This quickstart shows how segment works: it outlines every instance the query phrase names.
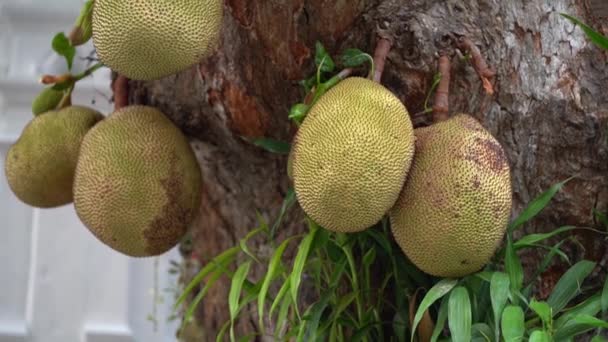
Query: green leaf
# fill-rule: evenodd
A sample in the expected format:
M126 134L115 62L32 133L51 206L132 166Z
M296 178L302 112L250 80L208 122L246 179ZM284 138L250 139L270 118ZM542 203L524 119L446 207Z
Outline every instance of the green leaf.
M580 286L583 281L593 270L596 264L593 262L583 260L571 267L560 279L553 290L547 301L553 310L553 314L556 314L562 310L574 297L580 293Z
M71 46L78 46L84 44L89 41L92 36L92 22L93 4L93 0L88 0L83 6L81 10L80 14L75 23L72 31L69 38Z
M239 247L233 247L223 252L217 256L215 258L199 271L199 272L190 282L186 287L181 296L177 300L174 306L175 311L184 301L193 289L206 277L212 272L218 268L218 265L227 264L233 261L237 254L239 253L240 249Z
M542 320L546 327L551 327L552 325L552 319L553 315L552 308L545 302L539 302L533 299L530 303L529 306L540 318Z
M289 119L294 120L301 123L303 121L307 114L310 108L311 107L302 103L298 103L291 107L288 117Z
M557 331L565 334L563 335L569 335L568 331L574 324L575 326L574 318L580 315L589 315L594 316L598 314L601 310L601 305L600 303L601 299L599 293L587 299L581 303L573 307L568 309L560 316L554 320L554 325Z
M596 219L600 223L605 227L603 228L608 228L608 217L606 214L602 213L595 209L593 209L593 212Z
M504 309L501 321L502 332L505 342L514 342L523 341L524 331L525 333L524 313L521 307L513 305L509 305Z
M425 312L438 300L449 292L455 287L459 280L453 279L442 279L429 290L423 299L421 303L416 312L411 330L411 341L413 341L415 332Z
M590 315L581 315L574 318L575 323L587 325L591 327L598 328L608 329L608 322L605 321Z
M309 223L312 227L311 231L310 231L302 241L299 246L298 252L295 257L294 262L293 269L290 278L291 285L290 287L292 299L297 311L298 295L299 288L304 267L308 258L309 252L311 245L314 240L318 227L313 223Z
M271 308L269 312L269 316L272 317L272 315L275 310L279 305L281 302L282 298L286 295L289 290L290 286L290 281L285 281L279 290L271 306Z
M348 49L344 51L341 57L342 66L352 68L360 66L369 61L373 59L369 54L365 53L358 49Z
M572 226L565 226L557 229L551 232L542 234L530 234L523 237L514 243L515 250L530 246L531 246L539 242L543 241L561 233L569 231L576 229L576 227Z
M448 313L448 323L451 334L452 341L457 342L469 342L471 339L471 326L472 320L470 299L466 288L459 286L452 290L449 298Z
M560 13L561 16L569 20L574 24L579 26L585 33L591 41L599 47L603 49L608 50L608 38L602 35L591 28L576 18L564 13Z
M599 335L594 336L591 340L591 342L608 342L608 339L605 338Z
M289 143L278 141L273 139L265 138L259 138L253 140L253 144L266 150L272 153L288 155L291 149L291 145Z
M278 334L286 325L288 323L287 316L289 312L290 305L292 304L290 296L284 296L284 297L281 302L281 306L278 313L276 322L275 335L279 335Z
M495 332L494 331L496 341L500 341L500 322L502 315L503 310L507 302L509 294L510 286L510 282L509 277L507 274L500 272L496 272L491 276L490 289L490 294L492 307L494 316Z
M608 313L608 277L607 277L603 287L603 290L601 296L601 308L603 313L606 314Z
M271 259L258 296L258 309L259 325L263 330L264 324L263 325L264 312L264 305L269 288L278 271L281 264L281 259L284 252L289 243L293 240L294 236L283 241L276 250Z
M221 270L216 270L209 278L202 290L200 291L190 304L184 315L184 318L182 323L182 327L190 321L194 314L195 310L209 290L212 286L216 283L223 273Z
M225 334L230 326L230 321L228 320L221 328L216 337L216 342L223 342Z
M229 293L229 299L228 301L230 317L231 324L230 331L231 341L235 341L234 332L234 322L236 318L238 313L239 303L239 299L241 295L243 284L247 276L252 262L249 261L245 263L240 265L234 275L232 279L231 287Z
M484 342L493 341L492 337L493 333L491 327L484 323L476 323L471 326L472 332L471 341L474 342Z
M550 335L545 331L540 330L536 330L530 335L529 342L551 342L553 341Z
M296 197L294 188L290 187L288 190L283 202L279 215L279 216L273 225L271 229L270 235L270 239L274 239L279 228L282 223L285 216L288 210L294 205L296 201Z
M505 258L505 269L509 277L511 289L513 295L519 292L523 285L523 268L520 260L516 253L510 236L507 237L507 242Z
M248 233L244 238L239 241L239 246L243 252L256 262L260 263L259 259L251 252L247 244L248 241L255 236L260 233L266 230L266 228L264 227L260 227Z
M439 336L442 332L445 326L448 316L448 297L444 297L440 305L437 318L437 321L434 328L433 333L431 337L431 342L436 342Z
M304 341L318 341L317 331L321 317L323 313L326 309L328 305L329 300L334 294L335 289L330 289L323 295L319 301L312 305L309 313L310 317L305 325L305 337Z
M52 110L55 110L63 98L64 96L64 92L60 90L56 90L51 86L45 88L37 95L32 104L32 113L36 116Z
M324 47L321 42L317 41L315 45L316 52L315 53L315 65L320 68L321 72L331 72L335 70L335 64L332 58L329 54Z
M65 58L70 71L72 68L73 60L76 53L76 49L71 45L69 40L62 31L56 34L52 41L52 47L55 52Z
M524 211L509 225L508 232L512 232L513 231L525 223L529 221L541 212L549 203L556 194L562 189L564 185L573 178L570 178L554 185L542 194L532 201Z

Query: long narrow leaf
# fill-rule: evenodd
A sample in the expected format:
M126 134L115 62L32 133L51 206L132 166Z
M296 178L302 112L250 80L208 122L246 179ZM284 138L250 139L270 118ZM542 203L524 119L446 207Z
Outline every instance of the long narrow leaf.
M312 243L319 228L313 225L312 229L306 236L299 245L299 249L294 260L293 270L290 276L290 289L293 303L296 308L297 313L298 301L298 293L302 275L303 270L305 265L308 258L310 248Z
M512 295L515 296L521 290L523 283L523 268L520 260L515 251L510 235L507 239L507 242L505 258L505 269L509 277Z
M601 298L601 305L602 311L604 314L608 314L608 277L607 277L604 284L602 293Z
M330 299L335 289L331 289L323 295L319 301L312 305L310 312L309 311L310 317L307 321L305 332L305 337L304 341L314 341L318 340L317 332L322 314L326 309L328 305Z
M471 325L472 321L470 297L466 288L460 286L455 288L452 290L449 298L448 313L448 323L451 334L452 341L457 342L469 342L471 339Z
M574 318L575 322L579 324L584 324L594 328L599 328L608 329L608 322L605 321L590 315L581 315Z
M530 234L523 237L515 242L514 246L516 250L525 247L532 245L550 238L561 233L569 231L576 229L576 227L572 226L566 226L553 230L552 232L541 234Z
M423 299L416 313L413 324L411 328L411 341L415 340L414 339L414 334L418 325L423 317L425 311L429 309L435 302L448 293L455 287L458 282L456 279L442 279L429 290Z
M518 342L523 341L523 338L525 330L524 317L524 313L520 306L510 305L504 309L501 321L501 325L503 337L506 342Z
M552 342L552 339L550 335L545 331L540 330L536 330L530 335L529 342Z
M608 38L602 35L591 28L576 18L571 16L564 13L560 13L560 15L568 19L574 24L579 26L585 33L591 41L599 47L603 49L608 50Z
M543 322L546 327L548 327L552 326L552 316L553 318L552 308L545 302L539 302L533 299L530 303L529 307L538 315Z
M490 287L490 291L491 303L493 311L494 317L495 331L494 333L496 341L500 341L500 321L502 316L502 312L507 302L509 294L510 286L510 281L508 275L504 273L500 272L495 272L491 278Z
M553 290L547 301L553 310L553 314L560 312L574 297L580 293L580 287L584 279L592 272L596 265L594 262L583 260L571 267L560 279Z
M281 265L281 259L285 250L288 245L293 239L293 237L287 239L282 242L276 250L269 263L267 272L263 281L258 297L258 306L259 326L262 327L262 331L263 333L264 304L268 291L272 282L276 275Z
M437 321L433 333L431 337L431 342L436 342L439 336L443 330L448 317L448 297L444 297L441 302L438 314Z
M232 279L231 287L229 293L229 298L228 302L231 324L230 331L231 341L235 341L234 332L234 322L236 319L238 313L239 303L239 299L241 295L243 284L247 276L252 262L248 261L249 262L244 263L239 266Z
M234 247L225 251L216 257L204 267L199 272L190 282L186 287L181 295L177 300L173 310L175 310L182 304L193 289L207 276L216 269L218 264L227 264L233 260L238 252L240 251L239 247Z
M290 288L291 282L288 280L283 283L283 284L279 290L271 306L269 313L269 317L272 317L272 315L276 308L280 305L281 301L285 295L286 295Z
M601 310L600 297L599 293L587 299L581 303L573 307L568 309L560 316L554 320L554 325L556 330L558 331L566 328L570 325L574 324L574 318L581 315L587 315L596 316Z
M509 233L513 231L525 223L529 221L541 212L550 202L555 195L562 189L564 185L573 178L570 178L554 185L546 191L531 202L528 206L509 226L508 231Z

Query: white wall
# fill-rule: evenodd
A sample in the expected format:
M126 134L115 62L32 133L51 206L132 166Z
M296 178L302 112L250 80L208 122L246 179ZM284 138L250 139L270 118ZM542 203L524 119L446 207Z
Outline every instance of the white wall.
M55 33L62 31L67 32L78 13L82 0L0 0L0 261L0 342L68 342L85 341L90 342L175 341L176 323L167 323L174 295L162 291L168 287L174 287L175 279L168 276L168 261L179 257L175 250L158 260L156 295L164 297L164 302L156 306L157 330L147 318L154 311L155 291L155 259L133 259L118 254L96 240L78 220L71 205L51 210L33 209L19 202L10 191L4 176L4 162L8 148L16 140L25 124L31 119L31 101L42 87L36 82L42 73L56 74L65 72L65 62L51 53L50 42ZM90 105L107 114L110 109L109 74L106 70L78 85L74 100L75 104ZM80 56L86 56L92 49L90 45L79 49ZM84 62L76 57L77 67L82 69Z

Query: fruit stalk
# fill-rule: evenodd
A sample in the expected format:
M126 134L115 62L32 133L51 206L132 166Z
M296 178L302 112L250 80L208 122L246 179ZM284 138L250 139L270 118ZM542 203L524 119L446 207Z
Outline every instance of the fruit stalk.
M389 52L392 46L392 42L388 39L384 38L380 38L376 47L373 60L374 60L375 69L373 79L374 82L381 83L381 80L384 69L386 59Z
M437 89L434 101L433 110L433 119L434 123L436 123L447 120L449 117L449 97L450 75L451 63L449 57L443 54L439 59L438 66L439 72L441 76L441 79Z
M112 84L112 88L114 93L115 111L127 106L129 97L129 79L122 75L118 75L115 79Z
M490 80L492 78L495 76L495 72L489 67L481 53L479 49L471 40L466 37L460 37L458 41L458 48L470 54L473 67L480 78L483 84L484 89L488 95L494 94L493 86Z

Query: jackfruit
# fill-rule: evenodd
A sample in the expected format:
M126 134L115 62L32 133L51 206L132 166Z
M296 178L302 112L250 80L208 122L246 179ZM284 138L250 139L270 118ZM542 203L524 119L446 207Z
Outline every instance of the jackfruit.
M363 230L378 222L394 204L403 185L414 154L414 138L413 127L407 110L397 97L381 85L366 79L354 77L344 80L324 94L311 109L297 133L294 141L292 166L295 192L302 208L312 220L329 230L340 232L354 232Z
M72 187L81 141L90 128L103 118L101 114L89 108L77 106L72 106L56 111L50 111L35 117L24 129L19 139L8 151L5 164L5 171L8 183L11 189L18 198L25 203L35 207L46 208L58 207L72 202L73 198Z
M101 62L120 74L135 80L149 80L161 78L181 71L199 62L202 58L207 57L218 42L223 16L223 0L175 0L169 1L147 0L130 1L120 0L95 0L93 10L93 41Z
M412 166L399 199L390 213L390 220L394 237L405 254L418 268L431 275L443 277L460 277L480 270L491 258L502 239L510 216L512 200L510 170L506 156L500 144L480 123L470 116L461 114L429 127L416 129L416 152Z
M77 214L86 227L101 241L117 251L130 256L142 257L162 254L178 244L197 213L201 197L201 173L199 165L186 137L164 114L155 108L144 106L129 106L117 111L90 131L83 141L74 182L74 202Z

